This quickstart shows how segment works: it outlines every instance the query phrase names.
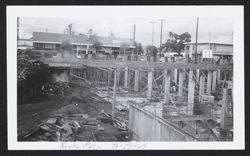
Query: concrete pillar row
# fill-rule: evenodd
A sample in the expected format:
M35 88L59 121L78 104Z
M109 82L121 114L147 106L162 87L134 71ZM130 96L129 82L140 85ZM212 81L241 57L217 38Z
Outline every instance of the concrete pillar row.
M188 90L188 98L187 113L189 115L193 115L194 99L195 87L195 83L193 79L193 72L191 69L189 72Z
M125 68L124 82L124 87L127 88L128 88L128 68Z
M177 85L178 73L178 69L174 69L174 81Z
M203 76L200 77L199 86L199 102L201 99L201 95L205 94L204 93L205 87L205 77Z
M140 74L139 70L135 70L135 77L134 90L135 92L139 92L139 72Z
M212 71L208 71L207 80L207 84L206 93L209 95L211 95L211 91L212 77Z
M148 73L148 81L147 94L147 98L150 99L152 98L153 82L153 67Z
M180 70L179 74L179 78L178 91L178 96L182 96L183 94L183 88L184 78L184 74L185 74L183 70Z
M221 117L220 124L220 128L224 129L225 127L225 119L227 115L228 103L228 88L226 87L224 88L223 89L223 93L222 102Z
M200 71L200 69L196 69L196 77L197 81L199 81Z
M212 78L213 77L212 85L212 89L213 91L216 90L217 78L217 71L215 69L212 74L213 74Z
M218 83L221 79L220 80L221 76L221 72L218 68L217 73L217 81Z
M167 103L169 103L170 99L170 81L171 77L167 69L166 71L165 69L164 74L164 101Z

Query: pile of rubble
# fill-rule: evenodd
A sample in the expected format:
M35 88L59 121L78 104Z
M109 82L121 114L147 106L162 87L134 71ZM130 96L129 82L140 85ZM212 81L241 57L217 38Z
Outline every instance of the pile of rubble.
M120 119L116 118L112 119L111 115L103 111L99 112L97 118L92 118L87 114L74 114L63 116L61 114L49 116L51 117L46 121L37 126L37 127L24 135L18 137L18 140L23 141L119 141L117 140L126 141L131 141L132 133L128 131L128 128L126 123ZM114 134L109 134L109 132L105 132L105 123L111 126L115 126L120 131L120 135Z
M57 82L53 82L47 83L44 85L43 84L41 90L44 95L55 95L64 96L70 89L69 83L68 82L58 81Z
M28 76L38 72L41 70L42 70L42 66L40 66L44 64L43 63L37 60L31 58L31 56L24 52L20 51L17 54L17 80L20 81L27 79Z

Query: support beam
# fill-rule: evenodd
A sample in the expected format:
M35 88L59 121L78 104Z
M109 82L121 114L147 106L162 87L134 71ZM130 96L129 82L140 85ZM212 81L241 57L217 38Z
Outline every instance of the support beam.
M135 92L139 92L139 70L135 70L135 77L134 90Z
M170 80L171 78L168 72L168 70L165 70L164 73L164 101L167 103L169 103L170 99Z
M228 89L226 86L224 89L223 87L223 92L222 103L221 118L220 124L220 128L224 129L225 127L225 120L227 113L226 115L227 112L228 102L227 98L228 100Z
M127 88L128 88L128 68L125 68L124 82L124 87Z
M185 73L181 70L179 73L179 78L178 91L178 96L182 96L183 94L183 87L184 75Z
M188 90L188 98L187 113L189 115L193 115L194 100L195 86L195 82L193 80L193 71L191 70L189 71L189 75Z
M206 92L209 96L211 94L211 90L212 76L212 72L210 71L208 71L207 80L207 85Z
M177 85L178 73L178 69L175 68L174 71L174 81Z
M203 75L200 77L199 90L199 102L201 99L201 95L205 94L204 93L205 87L205 77Z
M117 84L117 77L118 73L117 75L118 71L116 70L115 70L114 77L114 85L113 94L113 98L112 113L112 119L114 119L115 111L116 98Z
M147 94L147 98L150 99L152 98L153 82L153 69L151 69L148 73L148 81Z
M213 91L216 90L217 78L217 71L215 71L217 70L213 71L213 75L212 88Z

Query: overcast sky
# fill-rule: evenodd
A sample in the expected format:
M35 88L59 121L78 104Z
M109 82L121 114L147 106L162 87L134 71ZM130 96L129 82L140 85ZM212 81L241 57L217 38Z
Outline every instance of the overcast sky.
M35 31L43 32L47 29L48 32L63 33L68 24L73 23L73 31L80 33L86 33L90 28L93 29L93 32L99 35L107 36L112 31L116 37L133 38L133 25L136 24L136 41L141 42L143 46L151 44L152 40L152 24L149 22L156 22L154 25L154 45L159 47L160 37L160 23L159 18L93 18L40 18L42 17L30 18L26 17L24 18L20 18L20 38L28 38L32 37L32 32ZM232 39L233 27L233 20L224 18L199 18L199 29L198 42L205 42L209 41L214 42L231 43ZM190 33L192 42L195 42L196 18L166 18L163 27L163 42L167 39L169 30L178 34L186 32Z

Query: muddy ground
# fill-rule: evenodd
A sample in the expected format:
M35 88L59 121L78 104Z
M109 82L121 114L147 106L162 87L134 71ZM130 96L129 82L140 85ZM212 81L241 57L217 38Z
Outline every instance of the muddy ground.
M80 83L75 82L75 83L70 85L71 87L70 92L63 97L57 96L50 96L43 98L43 102L31 103L18 106L18 136L21 136L25 134L50 118L51 115L60 114L64 116L72 114L88 114L89 118L93 118L97 117L98 113L103 110L106 112L111 114L111 110L112 104L103 100L96 95L95 95L93 91L91 92L89 87L79 85ZM96 128L82 127L78 140L86 141L90 141L94 132L96 141L128 141L124 137L122 132L116 127L112 124L108 123L103 123L99 121L98 122L101 126L105 128L103 131L97 131ZM117 112L116 114L118 115L121 113Z

